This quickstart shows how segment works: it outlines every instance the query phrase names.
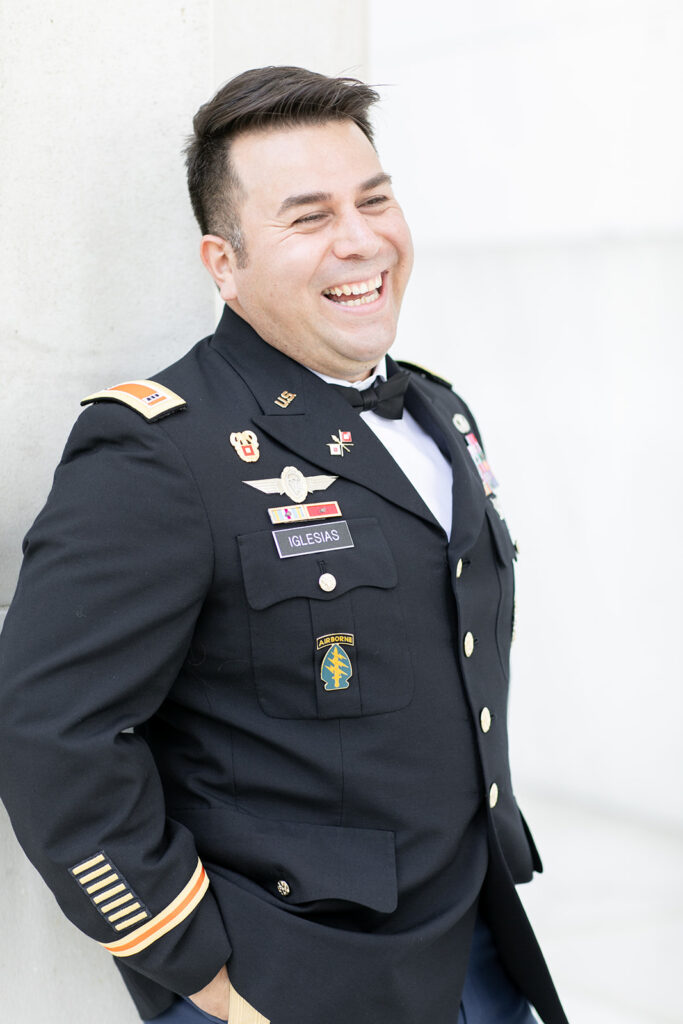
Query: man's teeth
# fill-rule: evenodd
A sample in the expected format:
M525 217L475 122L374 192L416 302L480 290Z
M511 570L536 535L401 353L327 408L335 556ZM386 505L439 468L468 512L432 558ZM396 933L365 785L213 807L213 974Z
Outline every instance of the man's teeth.
M344 301L340 304L349 305L356 305L365 304L375 301L378 297L378 290L382 284L382 275L378 274L375 278L365 281L351 283L332 287L324 290L322 295L339 297L352 295L361 297L348 301Z

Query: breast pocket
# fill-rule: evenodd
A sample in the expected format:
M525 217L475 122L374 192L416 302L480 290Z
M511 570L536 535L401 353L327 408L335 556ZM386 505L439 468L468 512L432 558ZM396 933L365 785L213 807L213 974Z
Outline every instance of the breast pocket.
M378 521L372 518L347 520L352 546L280 559L271 530L238 536L238 541L249 617L256 690L261 709L270 717L294 719L355 717L392 712L406 706L412 698L414 685L412 665L404 643L405 625L397 590L398 576L395 562Z

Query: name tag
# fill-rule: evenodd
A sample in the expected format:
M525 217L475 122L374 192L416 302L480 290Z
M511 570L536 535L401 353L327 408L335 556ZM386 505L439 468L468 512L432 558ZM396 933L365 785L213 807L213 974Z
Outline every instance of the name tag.
M346 521L342 520L329 526L321 527L316 529L306 526L285 530L273 531L272 535L280 558L285 558L302 555L355 547Z

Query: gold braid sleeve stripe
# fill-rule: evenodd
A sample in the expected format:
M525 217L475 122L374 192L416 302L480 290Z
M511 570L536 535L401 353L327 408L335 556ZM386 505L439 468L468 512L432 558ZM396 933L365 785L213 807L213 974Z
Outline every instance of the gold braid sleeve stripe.
M101 943L113 956L126 957L139 953L178 925L196 908L208 889L209 881L202 863L198 860L197 866L188 883L178 895L163 911L123 938L112 943Z

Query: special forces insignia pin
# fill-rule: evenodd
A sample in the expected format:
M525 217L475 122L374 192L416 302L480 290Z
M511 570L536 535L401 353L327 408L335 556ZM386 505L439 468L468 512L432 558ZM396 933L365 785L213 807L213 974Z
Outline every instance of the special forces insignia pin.
M328 648L324 656L321 667L321 677L326 691L341 690L349 687L349 680L353 673L350 657L341 645L354 646L354 634L328 634L317 638L316 645L317 650Z
M260 456L259 445L256 434L250 430L239 432L232 432L230 435L230 442L239 456L241 460L250 463L258 461Z

